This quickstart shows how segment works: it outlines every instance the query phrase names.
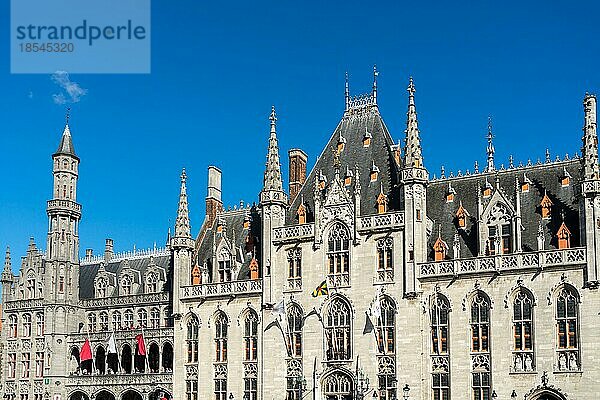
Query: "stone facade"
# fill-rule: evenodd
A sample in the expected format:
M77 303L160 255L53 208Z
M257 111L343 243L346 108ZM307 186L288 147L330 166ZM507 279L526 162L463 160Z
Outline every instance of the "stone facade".
M78 257L80 206L76 201L78 161L67 124L54 159L54 195L47 205L49 228L46 252L39 250L32 239L17 276L13 276L8 249L2 279L2 390L5 398L22 400L137 399L286 399L343 400L359 398L484 400L501 399L595 399L600 388L597 345L600 302L598 280L600 237L600 191L596 123L596 97L585 95L582 156L552 160L495 166L492 125L490 121L485 169L430 176L423 157L413 81L409 82L407 122L403 146L394 141L380 115L377 103L377 70L370 94L351 97L347 83L344 115L307 177L306 154L300 149L290 150L290 194L283 189L275 109L271 113L266 167L258 204L224 208L221 199L221 170L209 166L206 217L195 239L192 235L187 194L187 176L183 170L174 234L169 233L166 248L115 254L109 238L103 256ZM82 359L87 342L94 358L91 366ZM140 338L144 339L146 356L141 354ZM113 339L117 355L109 354Z

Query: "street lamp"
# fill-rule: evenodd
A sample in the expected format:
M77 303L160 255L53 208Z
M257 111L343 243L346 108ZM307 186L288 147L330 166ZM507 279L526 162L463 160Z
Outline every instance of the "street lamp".
M511 395L511 399L514 400L517 398L517 394L515 390L513 390Z
M377 391L376 389L373 390L373 394L372 396L373 400L376 400L378 396Z
M404 400L408 400L409 398L409 396L410 388L408 384L405 384L405 385L402 390L403 392L403 398Z
M229 398L229 400L234 400L234 396L233 393L230 393Z
M497 399L497 395L494 389L491 396L493 400L494 399Z

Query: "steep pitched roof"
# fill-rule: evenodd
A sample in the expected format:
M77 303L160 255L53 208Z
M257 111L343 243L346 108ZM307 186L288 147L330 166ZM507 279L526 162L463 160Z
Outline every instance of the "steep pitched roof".
M291 204L288 213L287 223L294 223L297 219L297 210L302 200L309 211L308 222L313 219L314 202L313 193L316 177L322 175L326 177L329 184L334 180L336 157L339 145L343 142L343 149L339 153L340 174L343 180L345 171L350 171L354 174L358 169L361 189L361 214L376 214L377 199L382 187L385 194L389 196L388 209L397 210L401 207L398 191L392 189L399 181L399 167L396 161L393 148L394 142L382 118L376 105L368 105L361 108L347 110L333 133L298 194ZM379 171L377 180L371 183L370 172L374 165ZM351 190L356 186L356 176L352 176ZM369 145L364 144L364 138L371 136Z
M57 150L53 155L61 155L63 154L72 156L79 159L75 153L69 126L67 122L64 128L60 143Z

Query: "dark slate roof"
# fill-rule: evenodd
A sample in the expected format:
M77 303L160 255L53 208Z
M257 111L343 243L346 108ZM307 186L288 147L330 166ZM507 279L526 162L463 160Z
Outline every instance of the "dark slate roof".
M143 283L144 276L146 271L151 264L151 258L158 268L165 270L165 275L160 276L160 279L165 281L170 282L171 266L171 255L160 255L156 256L148 256L143 258L121 259L114 261L110 261L104 264L104 269L110 274L114 274L117 279L122 270L127 267L139 273ZM80 266L79 285L81 299L85 299L94 298L95 291L94 282L100 268L102 262L91 264L83 264ZM169 285L165 285L165 291ZM141 288L145 287L142 283Z
M564 220L572 235L571 246L580 246L579 219L579 211L576 193L581 183L579 159L528 166L466 176L433 180L429 184L427 191L427 215L433 222L432 234L429 238L429 258L433 260L433 245L438 236L439 227L441 224L441 236L449 248L449 256L451 256L454 234L458 231L460 235L461 247L461 257L477 257L477 243L478 233L476 228L478 191L482 191L487 182L493 187L492 194L496 186L496 177L498 177L501 192L505 195L512 207L515 207L516 179L522 184L525 174L530 182L529 192L521 193L522 241L522 251L537 251L537 237L541 214L540 203L546 191L553 204L550 219L542 221L545 234L545 249L557 248L556 233L562 222L562 215L564 211ZM456 213L461 203L469 214L466 230L457 230ZM449 183L456 194L453 202L445 202L449 189ZM566 170L571 176L569 186L562 187L561 182ZM492 197L486 199L482 197L483 209L487 206Z
M398 211L401 207L401 201L398 190L391 190L400 181L399 167L395 161L392 149L394 142L376 106L372 106L355 113L346 113L336 128L297 196L292 202L288 212L287 224L297 223L297 210L302 199L308 209L308 222L315 220L312 214L314 209L313 190L316 176L321 172L326 176L329 185L335 178L334 155L341 135L346 141L344 148L340 155L340 177L343 181L348 167L354 175L356 166L358 166L361 186L361 215L376 214L376 200L383 184L384 193L388 196L388 209ZM370 183L370 173L373 162L379 170L379 178L376 182ZM362 146L366 132L371 133L371 144L367 147ZM350 193L353 193L355 182L353 177Z
M217 216L213 225L207 228L202 238L197 238L196 249L196 260L201 267L205 262L209 269L209 276L213 277L212 260L215 255L213 253L222 239L227 240L232 249L236 263L241 263L237 279L242 280L250 278L249 264L252 259L254 254L259 263L259 268L262 268L260 256L260 247L257 240L260 236L260 216L256 207L252 207L221 211ZM250 219L250 230L244 228L244 221L248 216ZM217 227L221 222L224 226L223 232L217 232Z
M74 147L72 142L72 138L70 133L70 129L68 125L65 125L65 127L57 150L54 155L58 155L63 154L74 156L76 158L78 158L75 153Z

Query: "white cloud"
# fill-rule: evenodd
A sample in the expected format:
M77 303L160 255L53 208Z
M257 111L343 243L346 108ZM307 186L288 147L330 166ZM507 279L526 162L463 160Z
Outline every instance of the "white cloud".
M52 81L61 87L62 91L59 93L52 95L53 101L57 104L75 103L79 102L81 98L87 94L87 89L82 88L79 84L70 80L68 72L64 71L56 71L51 77Z

